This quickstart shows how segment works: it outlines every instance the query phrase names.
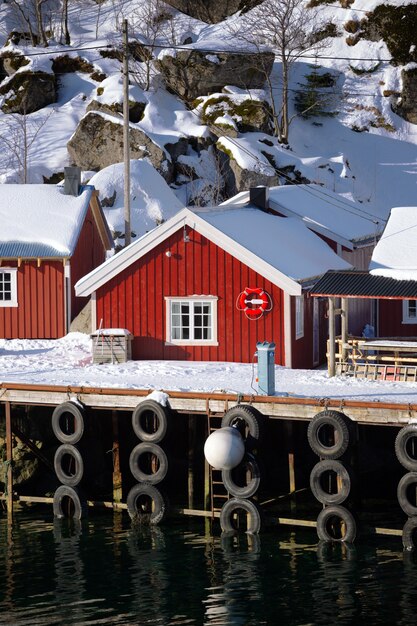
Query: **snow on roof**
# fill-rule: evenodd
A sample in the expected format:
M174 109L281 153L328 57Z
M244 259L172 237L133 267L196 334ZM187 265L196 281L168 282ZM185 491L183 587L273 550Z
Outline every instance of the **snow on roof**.
M397 207L392 209L387 225L381 238L374 250L369 268L371 274L389 277L399 280L417 280L417 206L411 207Z
M130 161L131 180L130 185L131 209L131 230L139 237L176 213L183 206L164 179L146 158ZM104 202L103 211L111 230L115 233L124 233L124 163L116 163L101 170L91 178L90 182L98 191L101 202L112 198L112 206L108 206L109 202Z
M298 295L302 292L299 282L321 275L329 269L347 269L351 267L348 263L334 253L326 243L311 231L297 218L284 218L265 213L256 208L236 208L206 210L193 211L186 207L164 223L147 233L78 281L75 286L77 296L85 296L89 295L153 249L179 229L185 226L198 232L244 263L291 295Z
M315 184L286 185L269 188L270 207L275 210L288 216L299 216L308 227L341 243L346 243L366 238L381 232L384 225L382 221L377 223L376 219L366 213L359 203L354 202L336 193ZM224 205L241 204L248 203L249 193L245 191L228 200Z
M365 212L360 204L349 200L340 195L318 185L287 185L271 188L270 193L271 208L283 207L302 217L306 224L313 228L317 226L322 228L329 232L340 235L351 241L362 239L382 231L384 223L379 222L373 217Z
M36 184L2 184L0 188L0 257L8 258L19 257L59 257L72 256L89 204L94 187L86 186L78 196L65 195L63 188L54 185Z
M346 269L352 266L336 255L333 251L325 242L312 232L297 218L282 218L264 212L257 208L247 208L202 212L198 213L203 219L217 228L223 233L287 276L296 281L303 281L321 275L329 269Z

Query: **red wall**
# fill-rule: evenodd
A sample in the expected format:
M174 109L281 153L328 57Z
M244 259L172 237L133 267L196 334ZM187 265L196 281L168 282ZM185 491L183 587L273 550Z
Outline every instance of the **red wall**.
M0 338L56 338L65 334L64 293L64 270L62 261L42 261L39 268L36 261L23 261L17 273L18 307L0 307ZM18 263L4 261L1 268L16 267Z
M133 264L97 291L97 325L102 321L102 327L128 328L134 335L132 354L133 359L164 359L251 362L257 341L273 341L277 344L276 353L276 363L284 364L283 317L283 292L247 266L238 261L219 247L194 231L189 232L190 243L183 242L183 230L181 229L147 255ZM218 295L218 336L219 346L165 346L166 320L164 296L188 296L193 295ZM273 309L257 321L248 321L243 312L236 310L236 300L240 292L247 286L262 288L272 296ZM165 254L168 250L172 253L170 259Z
M105 260L106 251L103 244L90 207L88 210L74 253L71 259L71 285L74 286L78 280L87 274L99 265ZM72 286L71 293L71 320L74 319L84 306L89 298L84 298L76 297Z
M403 314L403 307L402 300L379 300L378 304L379 308L379 321L378 336L383 337L404 337L417 336L417 324L402 324Z

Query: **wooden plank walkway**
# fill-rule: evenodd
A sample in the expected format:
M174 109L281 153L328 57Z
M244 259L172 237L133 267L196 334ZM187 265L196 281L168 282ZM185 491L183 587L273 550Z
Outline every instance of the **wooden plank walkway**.
M400 426L417 419L417 404L409 404L346 400L337 398L311 398L247 395L241 395L228 393L184 392L164 390L168 395L171 407L178 412L201 414L207 416L210 412L222 414L232 407L240 403L253 404L262 413L273 419L310 420L319 412L327 408L342 411L352 420L364 425L379 425ZM89 408L130 411L148 396L151 390L86 387L72 387L22 384L18 383L1 383L0 388L0 403L8 403L26 405L56 406L69 400L77 400Z

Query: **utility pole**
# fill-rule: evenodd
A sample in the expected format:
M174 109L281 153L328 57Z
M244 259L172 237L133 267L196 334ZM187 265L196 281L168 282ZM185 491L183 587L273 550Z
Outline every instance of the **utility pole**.
M123 127L124 157L124 208L125 242L125 247L131 243L131 222L130 199L130 156L129 133L129 67L128 60L129 56L128 41L128 23L126 19L123 22L123 46L124 50L123 55L123 118L124 122Z

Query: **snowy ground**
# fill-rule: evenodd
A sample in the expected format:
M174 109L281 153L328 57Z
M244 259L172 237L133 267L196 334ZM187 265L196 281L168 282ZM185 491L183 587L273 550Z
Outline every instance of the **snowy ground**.
M255 372L250 364L214 362L152 361L133 361L118 365L92 365L91 350L91 341L88 336L80 333L71 333L64 338L57 340L0 340L0 381L51 385L107 387L175 391L192 391L205 392L222 391L246 394L257 394ZM389 402L417 404L417 383L397 383L362 380L340 377L328 379L326 370L292 370L276 366L276 395L319 398L333 398L349 400L364 400L372 402Z

